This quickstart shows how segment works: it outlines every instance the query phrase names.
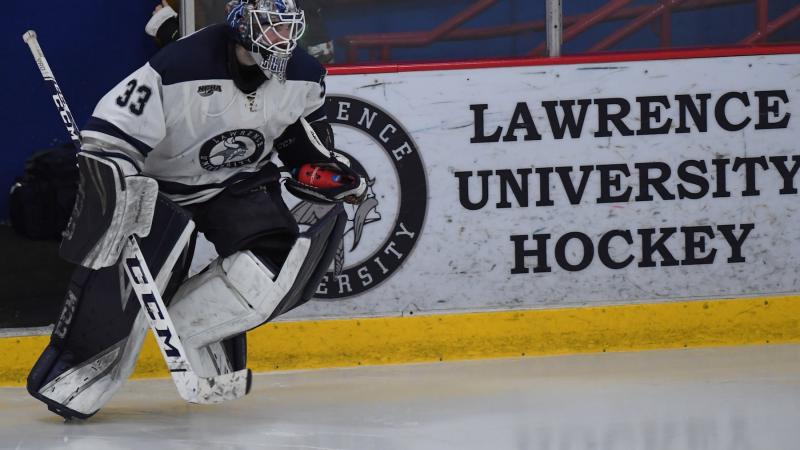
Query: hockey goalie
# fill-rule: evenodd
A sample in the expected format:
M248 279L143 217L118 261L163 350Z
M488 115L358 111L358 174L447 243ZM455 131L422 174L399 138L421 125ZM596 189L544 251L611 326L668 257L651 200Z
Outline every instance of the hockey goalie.
M79 265L72 278L50 342L28 376L27 391L64 418L87 418L97 412L131 374L148 328L148 317L168 315L178 336L157 333L168 350L173 342L182 345L189 368L199 379L216 380L217 401L242 396L250 389L250 378L246 366L246 332L308 301L331 262L341 238L346 217L340 204L315 225L301 232L281 197L281 180L289 192L306 200L339 204L343 202L360 203L367 187L362 176L349 167L349 161L333 151L333 134L325 115L325 69L296 45L305 28L304 12L291 0L234 0L226 5L227 23L210 26L168 46L102 97L84 128L78 160L81 178L78 197L59 251L64 258ZM167 311L143 310L144 301L133 293L132 284L141 281L126 257L126 248L133 236ZM201 272L187 279L197 231L213 244L219 257ZM225 382L233 382L240 373L247 373L246 388L226 387ZM213 402L212 393L197 402Z

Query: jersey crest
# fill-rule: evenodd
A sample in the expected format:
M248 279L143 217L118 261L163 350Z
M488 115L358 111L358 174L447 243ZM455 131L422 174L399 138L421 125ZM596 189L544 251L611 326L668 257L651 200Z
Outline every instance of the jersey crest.
M258 161L264 153L265 143L265 136L258 131L251 129L238 129L224 132L210 139L203 144L200 151L199 160L201 165L205 170L214 171L224 168L238 168Z

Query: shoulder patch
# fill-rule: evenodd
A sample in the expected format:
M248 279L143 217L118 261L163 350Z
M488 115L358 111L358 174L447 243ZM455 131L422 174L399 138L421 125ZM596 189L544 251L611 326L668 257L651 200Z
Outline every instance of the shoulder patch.
M219 79L231 79L227 66L228 47L232 34L230 28L224 24L217 24L205 28L184 38L167 45L150 60L150 65L161 75L163 85L167 85L196 80Z

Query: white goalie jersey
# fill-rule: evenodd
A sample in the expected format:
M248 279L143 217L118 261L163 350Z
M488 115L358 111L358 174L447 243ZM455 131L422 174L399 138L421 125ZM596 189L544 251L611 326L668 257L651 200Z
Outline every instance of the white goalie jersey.
M288 64L286 82L270 78L246 95L237 85L242 68L235 62L234 39L228 25L213 25L167 46L146 64L126 78L102 98L82 132L85 151L98 151L115 159L126 174L140 173L158 180L159 190L181 205L206 201L228 186L248 176L272 159L273 141L290 125L303 118L310 122L324 120L325 69L314 59L299 48L295 50Z

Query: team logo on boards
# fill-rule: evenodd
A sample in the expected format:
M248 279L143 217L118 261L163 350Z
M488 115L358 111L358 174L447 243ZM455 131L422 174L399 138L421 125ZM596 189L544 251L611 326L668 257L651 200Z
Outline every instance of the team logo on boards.
M223 167L230 168L235 168L256 162L264 154L265 140L264 135L254 129L240 129L225 132L214 137L202 145L200 152L199 161L204 170L215 171Z
M203 85L199 86L197 92L200 96L205 97L210 97L213 93L218 92L222 92L221 85Z
M330 271L324 276L315 294L315 298L332 300L359 295L379 285L393 275L410 256L422 230L427 207L427 185L424 167L416 144L410 135L396 119L375 105L353 97L332 95L326 98L326 109L328 120L335 130L337 151L349 159L352 168L365 177L368 186L367 197L360 205L345 204L348 216L348 223ZM313 225L333 206L302 201L291 209L299 224Z

